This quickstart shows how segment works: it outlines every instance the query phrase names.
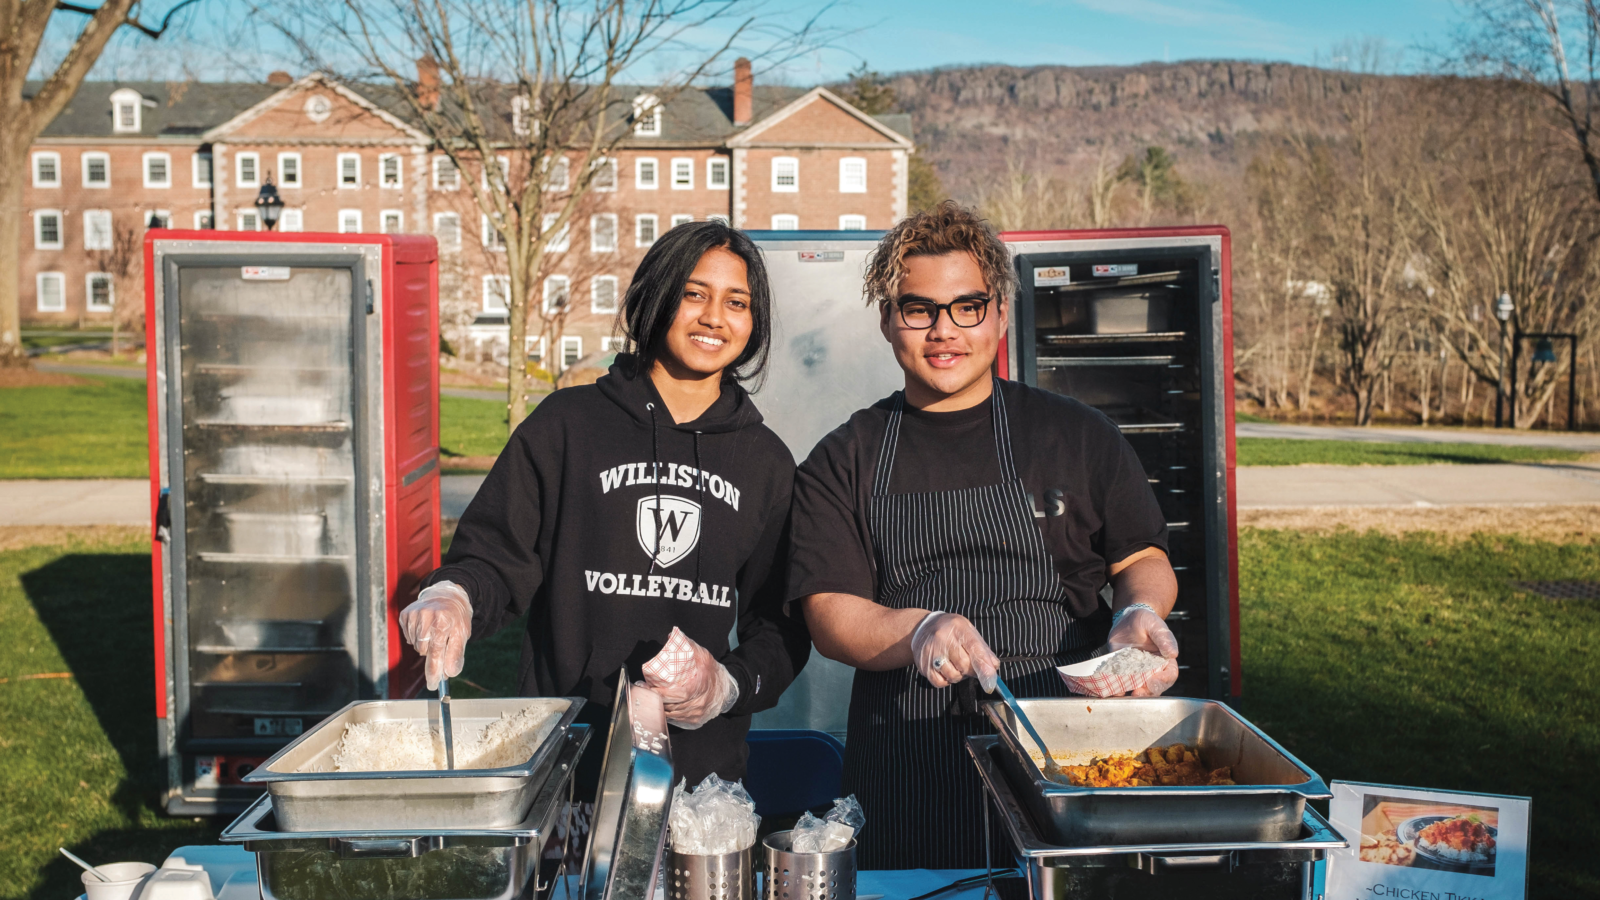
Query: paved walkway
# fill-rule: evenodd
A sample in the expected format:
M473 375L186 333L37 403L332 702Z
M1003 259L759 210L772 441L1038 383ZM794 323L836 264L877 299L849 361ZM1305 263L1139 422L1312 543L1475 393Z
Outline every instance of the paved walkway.
M1427 428L1415 427L1374 427L1368 428L1239 422L1235 427L1238 437L1411 443L1471 443L1516 446L1546 447L1584 452L1600 452L1600 432L1569 432L1525 431L1444 427Z

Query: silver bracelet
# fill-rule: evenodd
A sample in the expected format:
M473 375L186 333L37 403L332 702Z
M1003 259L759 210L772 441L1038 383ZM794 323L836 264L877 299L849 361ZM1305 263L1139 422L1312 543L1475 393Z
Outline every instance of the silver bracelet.
M1145 603L1139 602L1130 605L1114 612L1111 621L1111 627L1114 629L1123 617L1128 613L1137 609L1143 609L1159 616L1156 612L1153 607Z

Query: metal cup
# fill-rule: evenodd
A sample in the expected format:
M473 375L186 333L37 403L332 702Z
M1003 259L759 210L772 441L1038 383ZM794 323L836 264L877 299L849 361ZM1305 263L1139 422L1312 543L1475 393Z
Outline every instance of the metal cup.
M797 853L792 850L792 831L780 831L770 835L762 842L766 853L763 900L856 900L856 842L852 839L843 849L822 853Z
M694 855L668 850L664 876L666 896L671 900L754 900L754 867L752 861L752 847L740 851L717 855Z

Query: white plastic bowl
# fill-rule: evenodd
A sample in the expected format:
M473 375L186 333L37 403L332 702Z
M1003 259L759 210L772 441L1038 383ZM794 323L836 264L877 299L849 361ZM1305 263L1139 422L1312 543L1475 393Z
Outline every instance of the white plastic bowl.
M158 867L142 862L122 862L98 865L96 869L111 881L101 881L87 870L81 874L87 900L130 900L138 889Z

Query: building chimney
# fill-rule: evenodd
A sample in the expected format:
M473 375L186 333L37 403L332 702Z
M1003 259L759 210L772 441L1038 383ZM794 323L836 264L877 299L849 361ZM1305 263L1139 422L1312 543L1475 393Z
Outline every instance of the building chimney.
M423 57L416 60L417 76L417 97L420 105L429 110L437 110L439 105L441 79L438 61L430 57Z
M293 84L293 77L287 71L278 70L270 73L267 77L266 82L269 86L279 87L283 87Z
M752 104L753 80L750 61L743 56L735 60L734 71L733 104L733 119L736 126L747 126L752 121Z

